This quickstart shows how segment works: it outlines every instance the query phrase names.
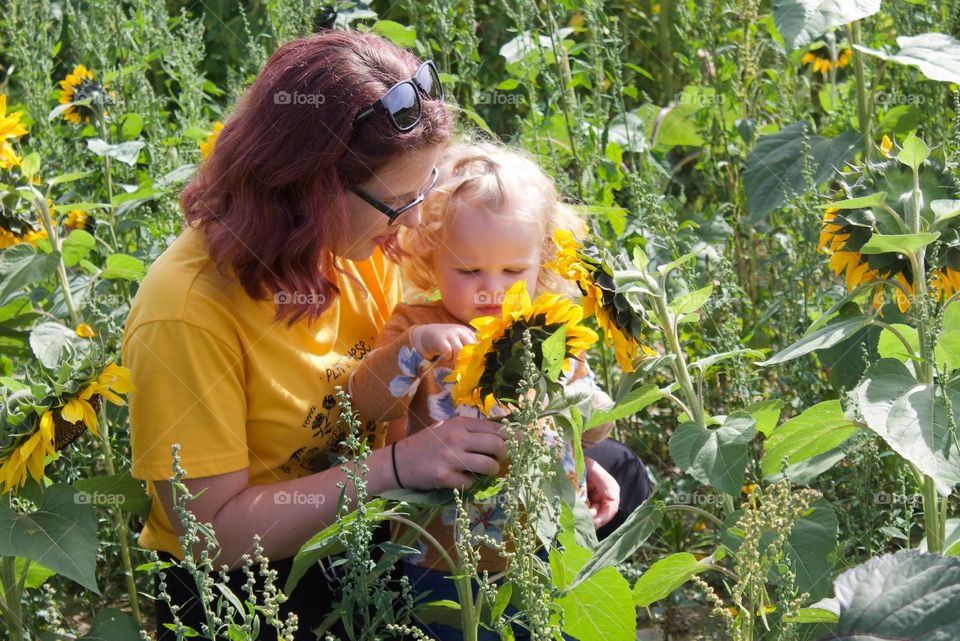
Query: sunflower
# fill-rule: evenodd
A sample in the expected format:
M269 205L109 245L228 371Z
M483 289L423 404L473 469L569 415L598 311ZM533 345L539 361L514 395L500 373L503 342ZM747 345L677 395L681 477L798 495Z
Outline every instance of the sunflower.
M28 133L20 121L22 116L20 111L7 114L6 95L0 95L0 169L7 169L19 165L21 159L15 152L9 140L22 136Z
M556 229L553 240L558 248L555 260L544 265L568 280L575 282L583 295L584 317L596 316L598 326L603 330L605 343L614 348L617 362L627 372L634 372L636 356L641 352L646 358L657 354L639 342L639 329L641 320L632 311L632 306L620 304L620 300L598 257L593 259L569 230ZM597 280L609 281L607 287L602 287Z
M64 119L75 124L86 122L97 116L99 110L110 99L105 86L95 81L93 72L87 69L84 65L80 64L63 80L59 82L61 89L59 99L60 104L71 105L62 112ZM90 104L73 104L90 99Z
M88 224L89 218L88 214L82 210L74 209L69 211L65 222L65 226L70 229L77 229L82 230L86 228Z
M223 123L219 121L214 123L212 131L206 139L199 144L201 155L204 160L210 155L214 149L218 137L220 132L223 128Z
M579 324L583 317L583 308L556 294L544 293L531 303L524 281L518 281L505 293L501 317L486 316L475 319L470 323L477 331L477 342L464 347L459 354L453 371L447 380L455 383L453 398L455 403L481 407L487 413L498 398L508 398L514 395L523 373L520 358L523 332L529 329L534 345L535 361L539 367L542 362L541 344L562 327L566 330L566 356L576 356L598 340L597 333ZM569 369L569 361L565 360L563 370Z
M43 478L46 455L54 456L57 449L64 447L86 429L97 435L97 412L103 399L118 405L126 403L119 395L135 391L128 369L109 363L94 380L86 384L76 396L67 400L63 405L44 412L34 426L25 434L13 437L15 442L0 458L0 481L4 486L2 491L6 492L24 485L28 474L38 482Z
M827 208L823 216L818 248L830 254L829 267L834 274L843 277L848 291L875 281L891 280L900 284L894 291L894 300L902 313L910 308L915 297L913 271L909 258L899 253L864 254L861 250L874 234L896 234L901 232L891 221L894 214L903 218L903 195L913 188L913 177L895 159L875 163L872 174L852 172L843 176L842 183L846 198L881 192L885 194L885 204L858 209ZM942 229L940 238L928 248L925 268L930 274L931 290L937 300L944 300L960 288L960 231L949 225ZM924 193L924 202L949 197L952 192L950 182L939 163L928 161L920 175L921 188ZM872 306L880 310L885 302L883 284L875 287ZM886 137L881 144L881 152L893 146ZM924 209L925 218L933 215Z
M805 65L809 65L814 72L820 72L824 77L833 67L833 61L829 54L829 49L823 45L810 50L803 57L801 63ZM838 54L836 62L836 68L841 68L849 65L852 58L852 50L848 47L844 47Z

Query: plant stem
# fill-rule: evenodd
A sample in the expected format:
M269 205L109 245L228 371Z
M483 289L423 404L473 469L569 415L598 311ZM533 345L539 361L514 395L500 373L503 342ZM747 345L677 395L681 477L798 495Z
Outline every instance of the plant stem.
M65 304L72 323L75 328L80 324L81 320L73 298L68 279L65 265L62 258L61 243L56 227L53 223L47 203L46 198L38 193L35 196L35 203L39 211L41 221L46 231L53 250L58 253L57 275L64 297Z
M859 128L865 139L865 154L867 167L872 162L874 145L871 132L871 111L867 103L866 86L863 59L863 54L855 49L854 45L860 42L860 28L859 21L855 21L846 27L851 47L856 81L857 93L858 122Z
M0 582L3 588L3 599L5 603L5 618L11 641L24 641L22 615L22 591L21 586L17 579L15 562L17 558L10 556L0 557Z
M692 411L691 417L700 427L706 427L704 410L688 373L685 356L678 339L675 318L668 308L665 288L657 286L656 283L647 283L654 286L653 304L668 348L675 357L670 364L688 406Z
M664 512L676 511L679 512L689 512L712 522L718 527L722 528L724 524L723 521L713 514L698 507L686 505L668 505L664 507Z
M119 247L115 231L116 223L115 209L113 203L112 174L112 169L111 158L104 154L105 172L105 178L109 207L109 229L113 246L113 251L119 251ZM102 115L98 115L97 122L101 136L105 143L109 144L109 133L103 120Z
M126 516L120 512L119 508L113 507L110 511L116 528L120 546L121 560L123 565L126 585L131 608L131 613L139 625L141 621L137 590L128 542L129 534ZM99 423L98 430L104 453L104 461L107 473L113 477L116 473L109 433L109 425L106 415L106 402L103 401L100 414L102 419Z

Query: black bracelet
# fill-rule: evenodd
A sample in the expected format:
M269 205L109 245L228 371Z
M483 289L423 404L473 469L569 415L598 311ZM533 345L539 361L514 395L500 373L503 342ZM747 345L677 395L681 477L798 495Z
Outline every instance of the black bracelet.
M406 489L400 480L398 472L395 452L396 448L396 442L391 445L391 456L394 476L400 489Z

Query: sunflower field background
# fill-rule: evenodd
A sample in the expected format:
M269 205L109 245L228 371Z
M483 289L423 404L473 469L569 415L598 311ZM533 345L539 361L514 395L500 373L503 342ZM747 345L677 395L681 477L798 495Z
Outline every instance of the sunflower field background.
M178 193L215 146L216 134L241 94L279 43L326 27L370 30L435 61L460 124L530 151L552 173L566 198L586 213L596 234L583 242L561 237L557 270L584 292L583 336L600 334L588 358L616 405L591 421L616 420L613 435L637 452L656 481L655 492L614 547L585 552L543 611L592 622L573 636L583 639L960 639L960 442L960 378L960 6L959 0L775 0L494 2L414 0L400 2L5 0L0 22L0 639L134 639L154 637L152 557L135 542L150 501L129 471L128 374L118 359L123 326L140 279L182 228ZM245 626L233 626L229 638L257 638ZM548 340L538 343L544 368L551 369ZM356 638L387 638L371 628Z

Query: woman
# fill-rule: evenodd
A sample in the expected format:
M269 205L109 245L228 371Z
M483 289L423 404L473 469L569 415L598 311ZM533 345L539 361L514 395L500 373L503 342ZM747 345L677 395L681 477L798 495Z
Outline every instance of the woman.
M147 480L155 501L139 542L145 547L179 558L181 526L172 508L171 477L171 446L178 442L186 486L199 497L188 505L200 522L211 522L220 544L219 562L236 569L256 533L281 576L304 541L335 520L342 472L319 463L342 439L334 392L368 351L402 292L395 257L397 225L419 225L419 204L436 179L435 162L453 130L435 68L377 37L350 32L329 32L287 43L272 56L220 134L213 151L181 198L188 227L154 264L138 292L125 329L122 361L131 369L137 392L130 396L133 476ZM505 449L497 424L459 417L439 423L369 457L367 489L371 495L399 487L398 468L407 488L469 486L473 474L496 474ZM334 595L320 578L305 579L286 608L298 613L304 639L331 607ZM593 499L598 525L610 520L617 508L617 484L600 470L594 477ZM179 605L195 591L189 577L169 572L168 588ZM385 430L370 422L364 426L374 447L383 446ZM199 629L198 607L182 606L178 616ZM160 606L160 623L170 615Z

